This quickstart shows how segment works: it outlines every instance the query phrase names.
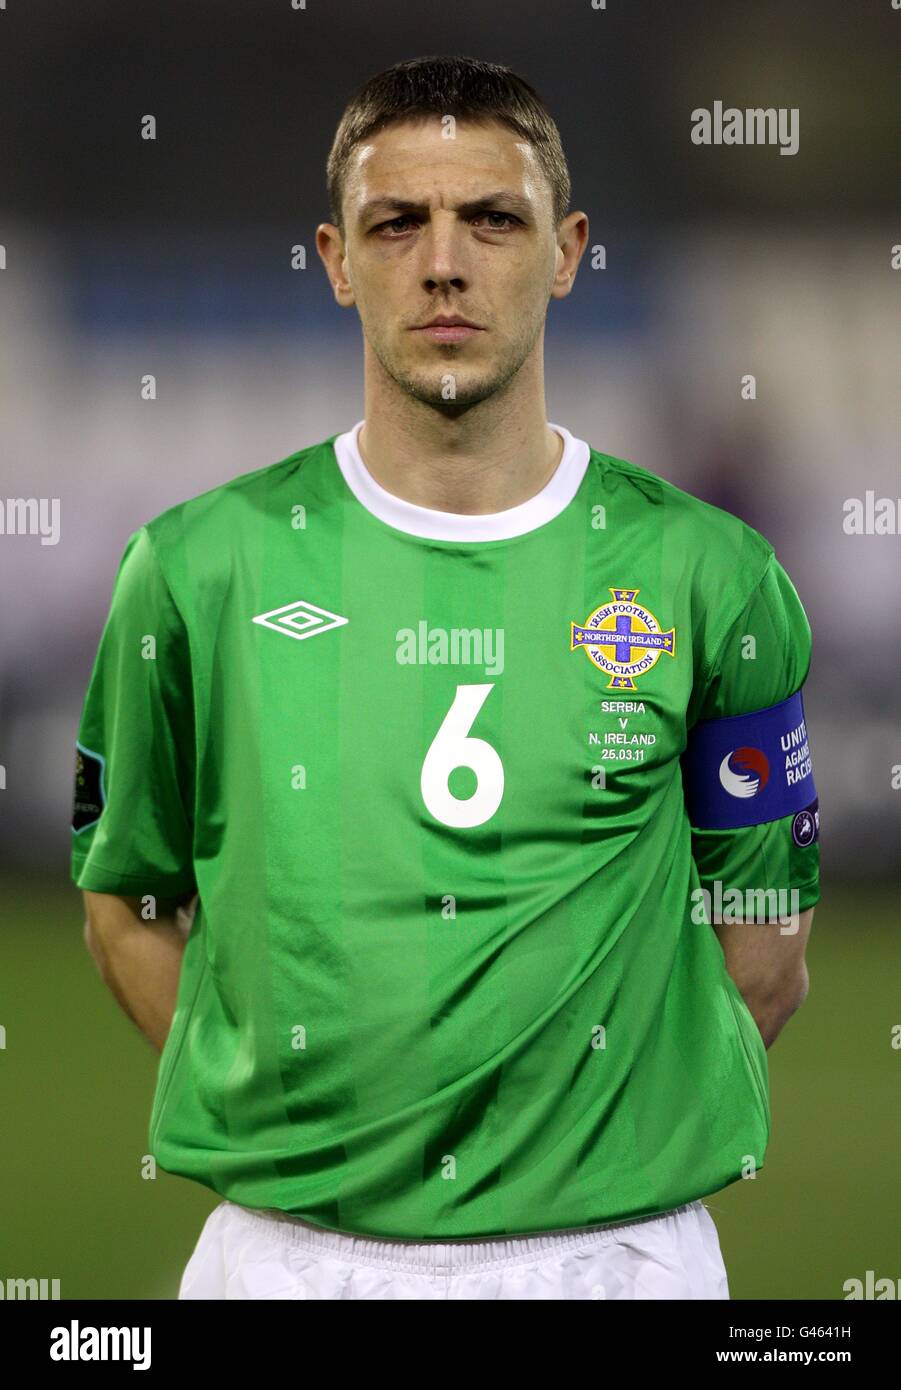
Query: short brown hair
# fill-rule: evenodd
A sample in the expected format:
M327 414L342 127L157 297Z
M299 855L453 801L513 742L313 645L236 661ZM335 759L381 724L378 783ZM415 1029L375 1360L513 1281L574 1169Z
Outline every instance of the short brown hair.
M429 115L450 115L458 119L497 120L530 143L551 187L555 226L567 213L571 190L570 177L558 130L536 90L508 68L467 57L428 56L401 62L371 77L350 100L339 123L327 163L327 187L333 223L343 231L343 192L348 163L354 149L377 131L393 123Z

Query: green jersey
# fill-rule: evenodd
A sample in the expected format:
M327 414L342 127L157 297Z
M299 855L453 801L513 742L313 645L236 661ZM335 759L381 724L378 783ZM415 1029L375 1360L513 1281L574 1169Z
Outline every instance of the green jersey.
M788 813L735 826L690 816L683 773L692 730L776 706L800 690L810 663L810 629L795 591L767 541L743 522L630 463L595 451L562 427L562 462L541 494L496 515L459 515L423 508L386 492L365 469L359 450L356 427L168 510L128 538L79 727L71 874L81 888L157 902L197 891L172 1027L161 1058L150 1124L150 1149L163 1169L196 1180L244 1207L283 1210L330 1229L385 1238L464 1239L579 1227L660 1213L720 1189L763 1161L769 1133L767 1057L758 1029L727 971L709 909L719 891L795 890L800 911L818 901L819 846ZM719 794L743 801L766 779L748 748L731 748L719 768Z

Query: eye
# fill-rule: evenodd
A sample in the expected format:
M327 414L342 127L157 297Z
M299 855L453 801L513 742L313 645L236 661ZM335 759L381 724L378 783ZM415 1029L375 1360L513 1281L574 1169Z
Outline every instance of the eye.
M520 220L511 215L501 212L488 212L480 215L489 218L505 220L508 224L513 225ZM504 229L496 224L489 229L494 230L502 230Z
M476 223L483 218L495 219L489 223L489 230L503 231L516 225L522 225L520 219L511 214L498 211L489 211L478 215L472 220ZM414 220L410 214L404 214L377 225L373 230L380 233L404 232L407 228L407 224L413 224Z
M409 215L401 215L396 218L378 225L374 230L381 232L391 229L400 230L404 229L397 224L409 223L412 220Z

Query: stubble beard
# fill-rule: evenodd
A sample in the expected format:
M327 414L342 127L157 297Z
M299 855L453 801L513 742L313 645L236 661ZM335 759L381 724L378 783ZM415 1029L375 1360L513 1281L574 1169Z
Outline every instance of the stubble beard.
M382 343L367 339L382 368L407 396L450 415L478 404L503 390L520 370L535 345L541 328L540 322L532 332L512 342L502 361L480 369L466 363L461 353L451 350L431 363L428 368L410 368L392 359Z

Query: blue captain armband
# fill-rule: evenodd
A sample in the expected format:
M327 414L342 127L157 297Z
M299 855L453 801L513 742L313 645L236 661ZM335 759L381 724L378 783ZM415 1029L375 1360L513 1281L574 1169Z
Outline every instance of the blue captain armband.
M801 690L778 704L749 714L702 721L690 730L686 749L682 756L683 785L690 824L697 829L734 829L772 822L793 814L792 832L795 843L803 847L818 839L819 817Z

